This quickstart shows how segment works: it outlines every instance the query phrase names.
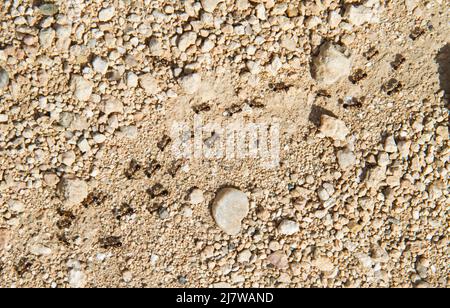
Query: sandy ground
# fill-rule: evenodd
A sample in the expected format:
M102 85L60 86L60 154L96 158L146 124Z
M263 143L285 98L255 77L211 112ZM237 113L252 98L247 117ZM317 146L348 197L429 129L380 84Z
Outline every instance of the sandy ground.
M0 287L417 287L449 287L449 169L448 96L450 92L449 1L333 1L228 0L224 1L70 1L3 1L0 9ZM258 158L175 157L171 132L173 123L185 123L192 128L196 116L207 122L225 126L231 122L279 124L280 163L270 169ZM229 235L211 209L217 206L217 193L224 187L234 187L246 195L224 211L226 218L242 215L237 234ZM336 132L327 132L324 114L345 125ZM333 56L323 52L326 45L332 46ZM200 140L205 144L211 141L211 134Z

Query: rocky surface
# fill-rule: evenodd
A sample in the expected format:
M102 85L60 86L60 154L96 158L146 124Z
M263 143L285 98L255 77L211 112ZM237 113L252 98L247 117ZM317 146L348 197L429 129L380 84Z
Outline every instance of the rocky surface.
M384 1L374 0L278 1L274 0L98 1L58 1L5 1L0 6L0 277L0 287L257 287L448 287L449 121L449 73L448 5L446 1ZM170 132L176 123L212 129L201 136L184 132L180 140L195 142L208 151L226 136L220 128L232 123L265 123L268 132L279 124L280 164L270 169L257 158L241 153L232 158L211 158L194 152L191 158L175 156L173 149L179 145Z

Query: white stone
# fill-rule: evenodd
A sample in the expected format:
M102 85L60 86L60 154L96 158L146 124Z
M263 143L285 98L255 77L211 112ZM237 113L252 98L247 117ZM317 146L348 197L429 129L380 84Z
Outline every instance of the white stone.
M278 230L281 234L286 235L292 235L298 232L299 232L300 228L299 224L297 222L290 220L284 220L279 224L278 229Z
M346 125L342 120L326 115L322 115L321 118L321 123L320 130L321 134L334 140L341 141L345 141L347 136L350 132Z
M64 165L68 166L72 166L76 159L76 156L74 152L73 151L69 151L67 152L62 154L61 157L61 161Z
M239 253L237 257L237 261L240 263L247 263L249 262L252 255L250 250L246 249Z
M91 149L91 148L87 140L87 139L82 138L84 139L81 139L77 144L77 145L81 152L86 153L90 151Z
M15 213L22 213L25 209L25 205L21 202L17 200L10 200L8 203L9 210Z
M69 279L68 277L69 284L71 288L83 288L85 284L86 279L86 275L81 270L77 269L71 269L69 273Z
M105 8L99 11L98 17L101 22L105 22L110 20L114 17L115 13L115 8L111 6L106 8Z
M88 186L86 182L75 177L71 176L67 176L61 180L58 186L58 190L66 205L70 206L77 205L81 203L85 200L88 195Z
M154 56L162 56L163 54L163 50L161 42L158 38L151 38L149 42L149 47L150 53Z
M347 9L344 15L344 19L345 18L352 24L356 26L360 26L366 23L377 23L380 21L377 12L372 9L362 5L358 6L354 6L352 5L347 8Z
M352 62L351 58L347 57L342 51L340 47L330 43L326 43L320 48L320 52L318 56L314 58L313 63L314 78L320 83L327 85L333 84L345 77L347 77L351 74Z
M265 5L261 3L256 6L256 16L261 20L266 20L267 18Z
M197 39L197 35L195 32L191 31L187 32L186 32L181 35L178 42L178 47L181 52L185 52L189 47L195 44Z
M106 140L107 139L105 135L98 133L99 134L95 134L93 137L95 143L100 144L104 143Z
M200 74L196 73L188 75L180 79L180 85L183 89L185 93L191 95L196 93L199 89L201 85L201 79L202 81Z
M384 150L388 153L396 153L398 150L396 142L394 136L391 135L386 138L384 146Z
M238 235L241 229L241 222L247 215L249 211L249 202L246 194L241 191L234 188L222 188L217 194L213 203L212 210L212 214L217 224L223 231L229 235Z
M107 115L109 115L114 113L118 113L122 114L124 112L124 108L123 103L115 99L109 99L105 104L104 109L104 113Z
M107 60L101 57L97 56L98 57L95 57L92 63L95 72L99 73L104 75L105 73L106 75L109 65Z
M80 101L88 101L90 98L92 94L93 88L93 83L85 79L81 76L77 76L79 75L73 77L72 82L75 89L74 96Z
M138 86L139 78L135 73L130 72L130 73L127 74L127 86L131 88L134 88Z
M206 53L210 52L215 46L215 43L211 40L207 38L208 39L205 39L201 47L201 52Z
M203 203L205 199L204 200L204 195L202 190L198 189L195 189L190 193L189 198L191 204L195 205Z
M313 261L313 266L317 267L320 271L325 272L329 272L333 271L334 267L335 267L333 263L330 259L322 257Z
M5 114L0 114L0 123L7 123L9 118L9 116Z
M30 247L30 251L33 255L40 256L48 256L52 254L52 250L49 248L45 246L37 244L38 245L33 245Z
M346 148L342 150L339 150L336 154L338 161L339 166L344 170L348 169L355 165L356 163L356 157L354 153L347 148Z
M46 49L50 47L51 46L56 35L56 31L51 28L47 28L42 30L41 30L39 34L39 40L41 48Z

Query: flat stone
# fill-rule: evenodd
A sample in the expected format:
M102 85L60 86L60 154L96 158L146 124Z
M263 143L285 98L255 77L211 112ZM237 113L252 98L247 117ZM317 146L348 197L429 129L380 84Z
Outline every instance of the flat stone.
M220 229L229 235L237 235L241 229L241 222L247 215L249 211L249 202L246 194L241 191L234 188L222 188L217 194L212 207L212 215Z

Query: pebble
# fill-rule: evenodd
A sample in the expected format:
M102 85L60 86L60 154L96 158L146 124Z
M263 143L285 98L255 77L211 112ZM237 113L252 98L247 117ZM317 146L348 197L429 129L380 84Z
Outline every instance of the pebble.
M279 224L278 229L278 230L281 234L286 235L292 235L298 232L299 232L300 228L298 223L294 221L290 220L284 220Z
M327 115L322 115L321 118L321 123L320 130L321 134L334 140L341 141L345 141L347 136L350 132L346 125L343 121L333 117L331 117Z
M115 8L112 6L105 8L101 10L100 11L98 15L99 20L102 22L106 22L110 20L114 17L115 13Z
M92 94L93 88L93 83L85 79L81 76L77 76L79 75L73 77L73 82L75 89L74 96L80 101L88 101L90 98Z
M268 256L268 260L275 268L280 269L285 269L289 267L289 263L288 258L284 252L280 251L276 251Z
M237 257L237 261L240 263L247 263L249 262L252 255L252 253L247 248L239 253Z
M348 57L342 52L341 47L339 47L330 43L326 43L320 48L320 52L318 56L314 58L313 62L314 68L314 77L318 82L326 85L330 85L335 83L351 74L352 64L352 60Z
M350 5L345 12L344 17L346 19L352 24L356 26L361 26L366 23L377 23L380 21L378 16L374 10L370 8L363 5L356 6L352 5Z
M49 248L45 246L38 244L36 245L32 245L30 248L30 253L37 256L49 256L52 254L52 250Z
M83 271L82 271L78 269L71 269L69 272L69 274L68 281L71 288L82 288L85 286L86 276Z
M185 52L189 47L195 44L197 39L197 35L195 32L189 31L190 32L186 32L181 35L178 42L178 48L181 52Z
M0 69L0 90L2 90L6 88L9 84L9 77L8 73L5 69L1 68Z
M354 153L347 148L345 148L345 149L337 151L337 153L336 154L339 166L344 170L350 169L352 167L356 164L356 157Z
M25 205L21 202L17 200L10 200L8 203L9 210L15 213L20 213L24 212L25 208Z
M66 205L68 206L72 206L81 204L85 199L88 195L88 186L86 182L73 176L65 176L61 181L58 186L58 190Z
M10 117L6 114L0 114L0 123L7 123L9 118Z
M83 137L77 144L78 147L81 152L86 153L90 151L91 149L89 142L85 139Z
M214 11L219 3L223 1L224 0L201 0L202 7L206 12L210 13L214 12Z
M103 75L107 73L109 64L107 60L101 57L97 56L98 57L95 57L92 63L92 65L94 69L94 71Z
M76 159L76 155L73 151L69 151L64 153L61 155L61 161L64 165L68 166L72 166Z
M109 99L111 100L106 101L104 108L104 110L103 110L106 115L108 115L116 113L122 114L124 111L124 107L122 102L118 100L114 99Z
M95 143L100 144L104 143L106 141L107 137L103 134L98 133L93 136L93 139Z
M57 174L53 173L45 173L43 177L45 184L51 187L52 187L56 186L59 182L59 178Z
M217 192L212 208L212 215L220 229L221 229L226 233L233 236L240 233L242 220L246 217L249 211L249 201L246 194L241 191L234 188L223 188Z
M204 200L204 195L202 190L198 189L193 189L189 196L190 203L193 205L195 205L203 203L205 199Z
M388 153L396 153L398 150L396 142L394 136L391 135L386 138L384 146L384 150Z
M183 77L180 81L180 84L186 94L191 95L196 93L199 89L201 85L201 77L199 74L195 73Z

